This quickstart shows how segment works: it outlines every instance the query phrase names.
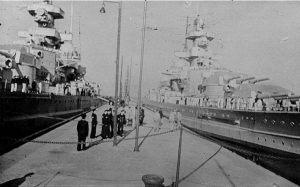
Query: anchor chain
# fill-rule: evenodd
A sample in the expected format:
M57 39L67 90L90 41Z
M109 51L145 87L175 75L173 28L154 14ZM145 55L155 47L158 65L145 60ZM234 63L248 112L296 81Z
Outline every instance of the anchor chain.
M32 143L49 144L84 144L84 143L75 141L54 141L36 140L20 139L14 138L4 137L0 137L0 140L8 140L18 142L22 142L27 143L31 142ZM157 133L148 135L140 136L138 137L139 139L147 137L152 137L166 134L174 132L180 129L178 128L174 129L172 129L170 130ZM109 140L99 139L101 140L90 141L84 142L90 144L99 144L113 142L113 140ZM136 137L132 137L130 138L125 138L120 140L132 140L136 139Z

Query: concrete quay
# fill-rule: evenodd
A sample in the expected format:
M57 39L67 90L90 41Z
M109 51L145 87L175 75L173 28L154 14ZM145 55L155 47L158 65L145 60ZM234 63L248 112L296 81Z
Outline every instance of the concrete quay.
M175 180L177 157L179 135L179 131L172 132L155 136L148 136L155 134L153 120L152 121L153 112L149 110L145 110L145 123L140 128L139 135L147 137L139 139L139 152L133 152L135 140L130 138L135 137L135 131L131 131L132 127L125 127L127 135L123 141L120 136L118 145L113 147L112 142L100 143L101 137L92 140L88 138L87 141L99 141L91 146L85 151L76 151L76 144L42 144L29 142L1 156L0 157L0 186L10 183L16 186L82 186L125 187L144 186L142 180L142 176L146 174L156 174L164 177L165 180L164 185L169 185ZM200 136L194 135L185 130L183 134L180 177L181 181L179 186L186 187L236 187L241 186L276 187L280 186L285 187L298 186L293 183L237 155L216 144L201 138ZM76 124L80 117L36 139L37 140L60 142L77 142ZM162 129L158 132L167 132L173 128L164 117ZM95 110L100 124L103 110L110 107L106 105ZM97 126L97 135L99 135L101 130L101 125ZM91 122L91 113L87 113L87 120ZM31 176L24 177L27 173Z

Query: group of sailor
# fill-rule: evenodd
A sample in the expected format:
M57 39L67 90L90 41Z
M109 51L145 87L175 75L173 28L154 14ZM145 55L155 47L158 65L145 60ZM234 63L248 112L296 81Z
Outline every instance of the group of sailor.
M14 76L11 81L11 92L15 92L20 91L24 93L28 92L29 78L26 76Z
M114 112L113 114L112 108L109 109L104 111L104 112L102 115L102 128L101 137L104 139L108 138L112 138L113 136L113 130L114 126L113 123L113 118ZM126 111L122 110L121 111L117 116L117 135L122 136L123 136L124 130L123 130L125 123L126 125L126 119L125 112Z
M276 105L272 105L270 104L268 99L266 99L266 100L255 97L241 98L243 97L233 97L227 96L229 97L218 97L213 99L208 97L200 97L202 98L194 97L163 97L159 100L163 103L170 103L182 105L194 106L209 107L213 107L225 109L238 110L250 110L259 111L276 110L295 111L299 111L300 109L300 99L297 101L291 101L287 99L281 100L277 100L277 104ZM272 102L274 103L274 99Z

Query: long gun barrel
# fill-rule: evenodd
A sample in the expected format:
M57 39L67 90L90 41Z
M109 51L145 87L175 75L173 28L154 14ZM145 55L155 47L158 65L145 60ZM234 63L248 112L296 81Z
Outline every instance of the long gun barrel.
M237 83L240 84L241 84L246 81L251 80L256 78L254 77L247 77L249 78L245 78L237 80Z
M277 98L288 97L288 94L270 94L272 95L266 94L260 94L262 95L258 95L257 98L260 99L272 98L276 99Z
M278 97L277 97L273 99L280 100L287 100L287 99L291 101L298 101L300 99L300 95L294 95L292 96Z
M227 83L228 82L235 79L238 79L242 76L237 76L233 77L226 79Z
M0 55L2 55L7 58L13 58L13 54L12 56L11 54L4 51L1 51L0 49Z
M249 83L253 84L264 81L271 80L268 78L264 78L260 79L256 79L249 82Z

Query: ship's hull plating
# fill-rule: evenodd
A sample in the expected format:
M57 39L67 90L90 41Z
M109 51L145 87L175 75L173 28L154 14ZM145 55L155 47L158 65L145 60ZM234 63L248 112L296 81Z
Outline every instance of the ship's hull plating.
M164 103L160 103L151 101L144 101L145 105L153 108L161 108L168 115L171 109L178 108L184 117L183 121L188 126L193 129L235 141L254 144L279 151L287 155L300 157L300 113L296 112L259 112L249 111L227 110L215 108L207 108L195 106L188 106Z
M30 94L14 93L2 93L0 100L0 137L2 137L2 144L5 138L23 138L32 135L32 134L47 128L52 125L63 121L71 117L91 109L91 107L97 107L102 105L104 101L96 97L86 96L67 96L45 95ZM9 141L8 139L5 141Z

